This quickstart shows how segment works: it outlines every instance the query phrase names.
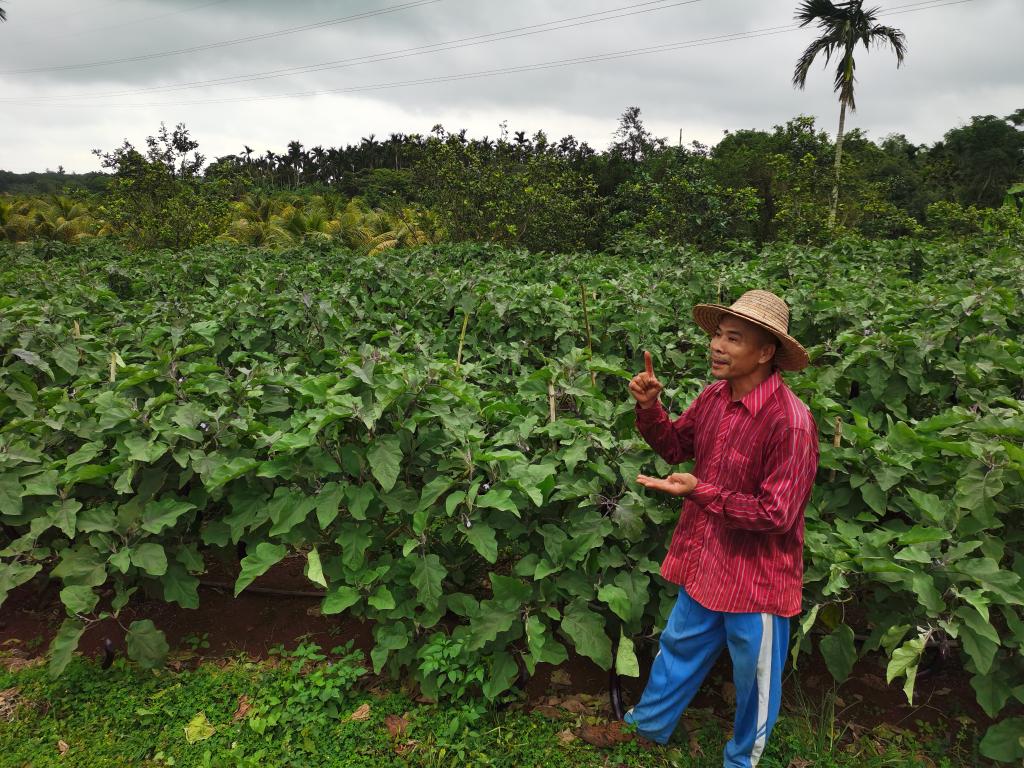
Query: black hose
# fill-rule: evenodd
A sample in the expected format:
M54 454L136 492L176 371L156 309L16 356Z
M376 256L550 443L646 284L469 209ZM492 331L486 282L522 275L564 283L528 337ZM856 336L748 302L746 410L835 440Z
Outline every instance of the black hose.
M621 682L613 661L612 665L609 671L609 691L611 708L616 720L622 720L624 715L624 711L622 703ZM617 657L618 646L619 642L618 638L614 637L612 641L612 656L613 660Z

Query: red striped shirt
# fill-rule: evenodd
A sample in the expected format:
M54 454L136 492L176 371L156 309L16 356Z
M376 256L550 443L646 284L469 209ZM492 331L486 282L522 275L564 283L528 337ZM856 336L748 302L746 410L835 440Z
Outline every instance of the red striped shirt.
M701 481L686 499L660 574L667 580L682 585L698 603L711 610L727 612L764 612L786 617L800 613L803 570L804 507L808 503L818 464L817 428L809 411L775 372L739 401L732 401L730 383L720 380L705 388L678 420L671 421L662 406L636 410L637 427L647 442L665 461L674 464L696 459L693 474Z

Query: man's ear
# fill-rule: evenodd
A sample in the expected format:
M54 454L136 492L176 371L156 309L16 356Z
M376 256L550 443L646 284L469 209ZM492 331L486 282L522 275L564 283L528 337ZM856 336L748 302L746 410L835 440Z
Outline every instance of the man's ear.
M760 352L758 360L759 364L765 364L771 361L774 357L778 348L775 343L767 343L762 346Z

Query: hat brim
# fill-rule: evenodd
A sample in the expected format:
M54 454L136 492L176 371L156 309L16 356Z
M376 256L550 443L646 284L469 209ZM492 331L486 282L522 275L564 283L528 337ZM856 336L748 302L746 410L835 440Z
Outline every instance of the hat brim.
M771 327L758 318L722 305L708 304L699 304L694 306L692 313L696 323L710 335L714 334L723 315L733 316L759 326L777 338L780 344L775 356L775 364L780 370L799 371L809 366L809 355L801 344L791 336Z

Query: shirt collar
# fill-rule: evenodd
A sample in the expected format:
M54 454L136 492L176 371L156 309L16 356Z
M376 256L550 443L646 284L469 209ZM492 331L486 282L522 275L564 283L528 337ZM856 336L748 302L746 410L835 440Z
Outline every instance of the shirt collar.
M776 369L773 373L739 401L748 411L755 418L759 411L781 385L782 381L780 374ZM731 386L728 382L721 389L722 396L731 400Z

